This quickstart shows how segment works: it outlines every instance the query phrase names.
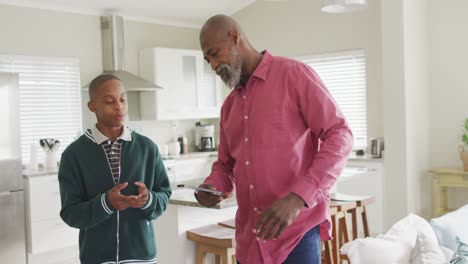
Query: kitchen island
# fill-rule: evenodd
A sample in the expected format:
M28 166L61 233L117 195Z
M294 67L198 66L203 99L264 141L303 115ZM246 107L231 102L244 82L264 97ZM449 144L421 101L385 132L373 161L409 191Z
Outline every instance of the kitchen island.
M219 222L233 219L237 210L237 203L235 197L232 197L223 201L213 208L207 208L200 205L196 200L194 196L194 190L174 187L167 210L163 215L154 221L156 242L157 241L158 263L184 264L189 263L194 263L195 259L195 244L186 238L186 231L211 224L216 224ZM193 179L182 183L197 186L202 183L203 179Z

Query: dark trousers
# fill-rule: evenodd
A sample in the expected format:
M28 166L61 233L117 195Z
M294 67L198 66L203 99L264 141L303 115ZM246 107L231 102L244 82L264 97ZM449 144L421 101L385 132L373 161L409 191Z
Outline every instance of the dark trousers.
M307 232L301 240L296 246L283 263L284 264L321 264L321 250L320 229L318 225ZM237 264L241 263L237 261Z

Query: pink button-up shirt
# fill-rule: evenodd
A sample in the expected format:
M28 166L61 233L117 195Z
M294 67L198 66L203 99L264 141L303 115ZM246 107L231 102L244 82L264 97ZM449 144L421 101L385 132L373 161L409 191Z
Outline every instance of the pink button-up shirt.
M287 58L272 56L268 51L264 51L262 60L244 87L236 87L226 99L221 110L220 135L218 159L213 165L212 172L205 182L211 184L221 191L230 192L235 187L238 205L236 216L236 258L243 264L272 263L282 263L308 230L320 224L322 240L331 239L331 224L328 212L329 202L329 191L344 167L353 144L352 134L342 113L318 76L311 68L300 62ZM255 225L259 218L259 212L267 210L274 202L292 192L296 193L306 202L305 206L292 224L285 229L278 239L265 242L255 238Z

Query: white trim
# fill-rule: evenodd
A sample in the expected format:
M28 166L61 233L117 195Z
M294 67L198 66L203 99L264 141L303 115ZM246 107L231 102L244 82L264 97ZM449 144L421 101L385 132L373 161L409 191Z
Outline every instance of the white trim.
M141 22L145 23L161 25L177 27L186 28L200 29L202 26L204 22L205 21L196 23L198 22L193 23L183 22L171 19L165 19L142 16L138 16L129 14L124 14L122 15L126 20L130 21Z
M147 260L149 261L141 260L129 260L121 261L118 263L125 264L155 264L157 263L157 259L152 259L154 260ZM127 262L128 261L130 262Z
M96 142L93 136L92 137L92 133L91 135L87 130L85 133L86 138L87 137L95 143L96 143Z
M80 62L79 58L75 57L61 57L53 56L55 57L37 56L32 56L13 54L0 54L0 59L11 60L17 61L20 60L33 61L40 62L55 63L53 62L62 63L65 61L72 63L76 63L79 64ZM0 0L0 4L1 2L3 0Z
M108 206L105 200L105 193L101 195L101 203L103 208L108 214L112 214L113 213Z
M0 0L0 4L14 6L32 8L43 10L48 10L52 11L69 13L85 15L95 16L118 15L129 21L134 21L162 25L186 28L200 29L207 18L198 19L201 21L191 22L182 22L176 18L174 19L165 19L143 16L136 15L127 13L118 12L114 12L110 13L107 11L101 11L93 9L87 8L80 8L65 6L54 5L45 3L38 3L34 1L20 0ZM255 0L251 0L240 6L232 10L226 10L223 12L217 12L219 13L223 13L231 15L241 10L255 2Z
M365 52L364 49L358 49L356 50L351 50L332 52L328 52L317 54L299 56L295 57L295 59L300 61L309 60L324 59L328 59L332 60L338 58L336 57L357 56L365 56Z
M146 205L144 205L141 209L141 210L145 210L145 209L149 208L150 204L151 205L153 199L153 195L152 192L151 192L148 190L149 197L147 202Z

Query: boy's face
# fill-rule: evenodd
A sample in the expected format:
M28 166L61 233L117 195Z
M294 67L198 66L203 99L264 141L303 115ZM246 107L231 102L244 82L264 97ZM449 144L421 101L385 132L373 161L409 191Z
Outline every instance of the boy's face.
M121 81L117 80L108 80L102 84L95 90L88 103L88 107L91 111L95 113L97 120L98 124L102 126L109 127L122 127L124 124L125 117L127 113L127 96L126 91Z

